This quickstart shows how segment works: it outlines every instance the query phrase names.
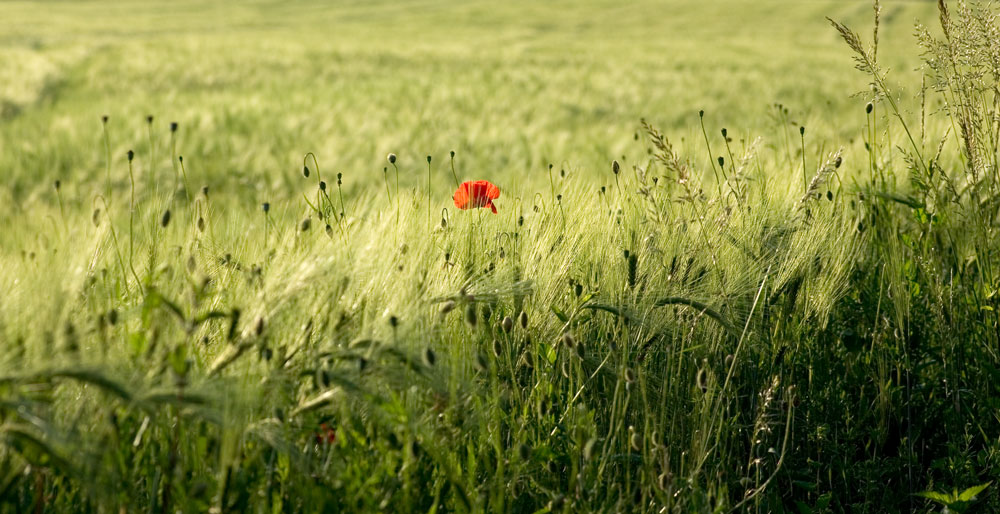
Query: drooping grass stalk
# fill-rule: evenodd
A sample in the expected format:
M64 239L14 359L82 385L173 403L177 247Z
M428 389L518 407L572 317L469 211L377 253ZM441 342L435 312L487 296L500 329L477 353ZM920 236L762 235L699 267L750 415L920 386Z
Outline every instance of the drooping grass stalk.
M122 255L114 224L110 214L110 205L103 196L99 195L93 199L95 204L99 199L104 206L109 229L112 237L112 241L115 252L116 262L118 263L122 278L122 283L126 291L126 295L131 296L131 289L129 285L129 280L125 265L125 260ZM92 269L96 260L97 256L95 249L95 254L91 266ZM95 208L95 220L99 219L96 215L97 211ZM138 278L133 271L133 275L138 282Z

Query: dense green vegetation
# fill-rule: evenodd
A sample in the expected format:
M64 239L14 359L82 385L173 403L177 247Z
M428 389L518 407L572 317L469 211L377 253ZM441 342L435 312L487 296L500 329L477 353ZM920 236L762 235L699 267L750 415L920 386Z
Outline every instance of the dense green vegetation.
M466 4L428 2L402 4L171 3L5 3L0 30L0 373L0 512L486 511L795 512L999 509L1000 410L1000 276L997 238L1000 210L1000 27L987 9L894 2L879 10L864 2L618 2ZM500 186L499 211L455 209L450 198L459 181L487 179Z

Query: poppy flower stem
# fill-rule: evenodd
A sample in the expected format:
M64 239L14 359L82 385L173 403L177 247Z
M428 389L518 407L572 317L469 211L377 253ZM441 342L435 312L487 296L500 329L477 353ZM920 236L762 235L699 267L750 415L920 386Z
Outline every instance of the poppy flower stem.
M450 166L455 182L456 188L460 187L460 183L455 169L455 151L452 150L450 153Z
M391 164L393 166L395 175L395 186L396 208L396 225L398 230L399 218L399 193L398 172L398 168L395 163L395 158L393 158Z
M427 222L429 230L432 228L431 217L431 165L432 157L428 154L427 159Z
M387 196L387 201L391 203L392 199L391 194L388 183L387 176L387 167L383 167L383 179L386 190Z
M706 129L705 130L704 117L704 110L699 111L700 125L709 155L709 159L717 184L719 195L721 198L722 194L722 181L719 180L719 175L716 166ZM723 176L725 176L725 172L723 169Z
M552 175L553 164L550 163L548 166L548 170L550 185L550 189L551 203L555 203L555 194L554 183Z
M107 126L107 116L105 116L102 121L103 136L105 148L106 160L107 182L107 190L106 195L107 199L107 203L110 203L112 198L111 157L109 137ZM175 172L176 174L176 167Z

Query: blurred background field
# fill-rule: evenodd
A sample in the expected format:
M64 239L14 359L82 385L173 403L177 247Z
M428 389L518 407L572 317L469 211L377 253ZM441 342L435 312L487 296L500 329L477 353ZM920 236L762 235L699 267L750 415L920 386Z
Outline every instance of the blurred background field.
M864 119L867 83L856 71L826 16L853 24L870 24L872 6L863 1L661 2L233 2L4 2L0 28L0 157L5 189L17 205L55 179L86 191L104 168L100 118L107 114L115 166L123 166L126 149L149 156L145 118L152 114L157 168L170 176L167 123L180 122L178 149L187 159L193 179L257 201L296 195L298 162L306 151L315 151L325 169L345 172L347 189L379 187L386 153L398 153L405 185L414 185L428 153L441 161L455 149L461 170L505 185L544 184L547 163L595 178L616 158L644 150L634 139L640 117L664 128L685 155L708 161L698 129L698 110L704 110L710 134L725 126L739 140L769 134L795 140L798 126L807 126L807 154L813 158L835 146L856 144ZM912 50L914 20L933 20L932 2L888 2L882 15L880 57L910 97L919 91ZM785 142L768 136L769 158ZM780 117L774 103L789 109Z

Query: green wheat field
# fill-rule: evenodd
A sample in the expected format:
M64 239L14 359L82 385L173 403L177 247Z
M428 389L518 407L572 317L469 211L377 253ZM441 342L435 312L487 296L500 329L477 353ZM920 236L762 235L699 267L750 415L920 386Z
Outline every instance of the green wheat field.
M0 1L0 513L557 512L1000 512L1000 22L996 6L973 1L731 0L495 2L473 1ZM459 184L484 179L501 191L486 208L458 209Z

